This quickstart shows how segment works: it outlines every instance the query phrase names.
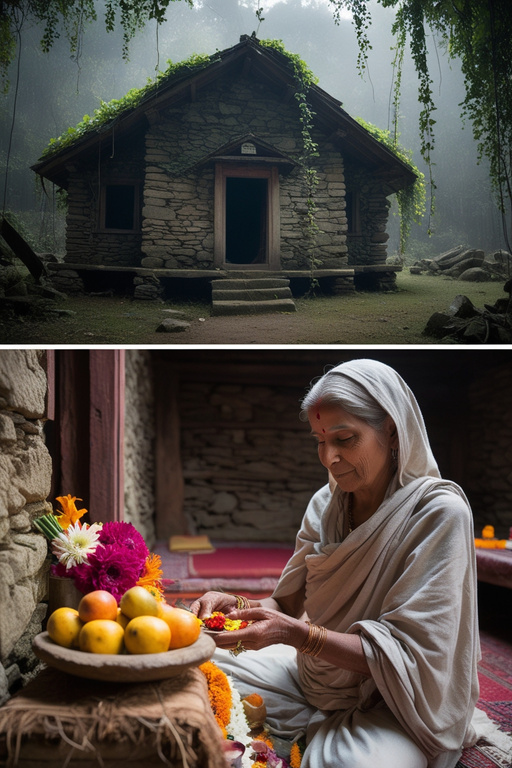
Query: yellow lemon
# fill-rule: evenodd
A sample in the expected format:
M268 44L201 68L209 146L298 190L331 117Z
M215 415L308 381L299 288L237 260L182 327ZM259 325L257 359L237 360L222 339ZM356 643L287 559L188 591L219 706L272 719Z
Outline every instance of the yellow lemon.
M47 623L47 630L50 637L54 642L61 646L68 648L77 648L79 635L83 625L77 610L67 607L61 607L52 612Z
M145 615L158 616L158 602L148 590L141 586L134 586L126 591L121 598L119 605L123 614L131 619L136 617Z
M103 654L118 654L122 652L124 640L124 629L116 620L104 619L95 619L84 624L79 636L79 646L81 651Z
M144 615L133 618L128 624L125 630L124 637L125 646L129 653L134 654L148 654L168 651L171 637L171 630L164 620L155 616Z

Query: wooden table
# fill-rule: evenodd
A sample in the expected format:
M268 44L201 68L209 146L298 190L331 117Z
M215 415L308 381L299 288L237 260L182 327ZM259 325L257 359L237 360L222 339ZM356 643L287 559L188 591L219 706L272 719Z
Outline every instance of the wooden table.
M477 575L479 581L481 581L499 586L507 587L512 589L512 550L506 549L484 549L476 548Z
M107 683L75 677L47 667L38 676L0 708L0 763L8 767L33 768L156 768L163 765L184 768L226 768L222 745L222 737L209 703L205 677L199 669L193 668L174 678L150 683Z

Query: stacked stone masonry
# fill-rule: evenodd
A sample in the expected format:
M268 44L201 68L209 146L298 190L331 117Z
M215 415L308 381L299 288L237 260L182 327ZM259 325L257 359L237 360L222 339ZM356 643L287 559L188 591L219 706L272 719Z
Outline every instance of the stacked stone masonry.
M487 371L470 386L468 401L468 457L465 489L471 501L474 515L476 532L480 535L483 525L494 525L496 533L499 537L508 538L512 523L512 405L510 399L510 393L512 386L512 372L510 364Z
M155 436L154 413L154 396L150 357L146 350L126 350L125 362L125 413L124 438L124 520L133 524L143 536L149 548L153 545L155 538L155 459L154 448Z
M185 483L185 511L197 531L208 535L213 539L293 542L307 505L313 493L327 481L325 469L319 463L316 449L308 428L299 418L299 404L302 391L282 387L230 385L187 382L182 388L179 399L182 442L182 460Z
M120 267L141 266L154 269L214 268L214 209L215 167L206 158L237 137L252 134L274 147L276 151L298 163L303 147L298 108L294 98L284 102L281 95L257 80L241 75L228 75L206 89L198 91L196 100L160 110L146 129L125 140L115 141L115 134L104 141L101 164L78 164L70 175L66 262ZM312 160L316 175L314 195L316 233L313 240L308 229L308 193L300 165L279 174L280 264L284 270L308 269L312 254L321 268L342 268L356 264L384 264L386 257L386 227L389 204L381 184L360 168L344 162L339 150L318 129L313 129L312 138L318 145L318 156ZM102 185L120 183L128 179L139 185L141 211L139 232L102 231L100 219ZM358 189L360 229L347 235L346 189ZM139 289L141 296L147 289Z
M41 629L46 612L46 604L41 602L47 594L47 576L49 565L46 539L32 529L32 520L52 510L46 500L50 492L52 466L43 431L46 412L47 381L44 366L44 353L34 350L3 350L0 354L0 604L0 703L33 672L37 662L31 651L31 640Z

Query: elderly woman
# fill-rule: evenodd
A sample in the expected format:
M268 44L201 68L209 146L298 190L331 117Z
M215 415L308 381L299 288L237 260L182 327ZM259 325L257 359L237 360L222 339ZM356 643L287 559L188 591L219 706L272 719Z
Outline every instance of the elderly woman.
M471 720L478 694L476 665L479 657L472 513L461 487L441 477L429 444L421 412L411 391L396 371L374 360L355 360L335 367L318 380L302 403L317 444L320 461L329 472L329 482L312 497L296 540L296 547L271 598L255 601L210 591L191 606L200 617L217 610L254 622L236 633L237 649L249 651L235 657L219 651L217 662L232 677L239 693L260 692L267 704L268 722L275 735L292 738L305 732L307 744L302 768L447 768L455 766L464 745L475 740ZM218 648L234 648L233 632L217 634Z

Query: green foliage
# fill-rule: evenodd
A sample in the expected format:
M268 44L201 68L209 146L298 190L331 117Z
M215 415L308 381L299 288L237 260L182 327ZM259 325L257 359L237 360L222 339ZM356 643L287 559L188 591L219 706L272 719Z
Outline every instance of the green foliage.
M302 143L302 151L299 159L303 175L307 208L304 223L304 244L307 251L310 268L310 291L313 292L318 286L318 282L315 276L315 269L321 266L321 261L316 255L316 238L319 230L316 220L316 209L315 194L318 183L317 171L313 166L313 158L318 156L318 146L312 136L314 113L308 101L308 93L311 85L316 84L318 80L303 60L296 54L292 54L286 50L281 40L262 40L259 44L277 50L288 59L292 68L296 85L295 97L298 103L301 127Z
M79 55L81 39L86 25L97 19L96 5L100 5L97 0L9 0L9 2L0 2L0 78L7 88L7 70L15 56L17 41L17 31L23 23L35 23L44 25L40 48L47 53L63 32L70 42L70 51L73 56ZM119 22L123 32L123 58L128 59L129 44L138 30L142 29L148 21L155 20L159 24L165 21L165 14L169 4L180 0L106 0L104 5L105 13L105 29L111 33ZM184 0L192 7L193 0Z
M380 129L360 118L356 118L359 124L363 126L374 138L382 143L397 155L403 162L407 164L416 175L416 181L411 185L398 191L396 195L400 218L400 253L404 254L413 221L420 224L425 213L426 203L426 195L424 175L412 162L410 153L397 143L397 133L392 137L389 131Z
M187 59L178 63L167 62L167 69L159 74L155 80L149 80L145 87L131 89L122 99L114 99L108 102L101 101L99 108L95 110L92 116L86 114L76 126L68 128L66 132L57 138L52 138L43 153L43 158L56 152L80 139L86 134L107 125L127 111L136 107L143 101L157 91L162 81L170 77L177 77L183 74L187 74L191 71L203 69L215 59L216 53L213 56L194 54Z
M480 159L485 156L490 164L491 180L497 192L501 210L505 211L505 201L512 205L512 45L510 0L377 0L382 6L394 9L395 15L392 30L396 36L395 61L395 107L399 98L403 53L408 39L418 78L418 98L422 107L419 120L422 154L429 169L432 205L435 186L432 173L434 144L435 108L427 59L429 35L434 34L451 58L460 60L465 86L465 96L461 104L463 116L471 121L474 135L478 143ZM369 0L330 0L333 6L335 21L339 21L342 8L352 12L360 53L360 70L364 69L370 47L368 32L370 21Z

